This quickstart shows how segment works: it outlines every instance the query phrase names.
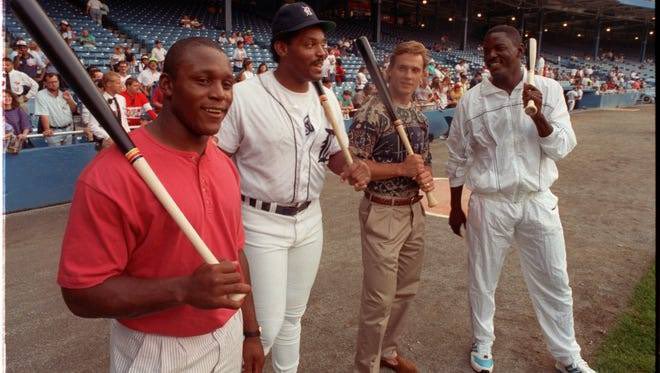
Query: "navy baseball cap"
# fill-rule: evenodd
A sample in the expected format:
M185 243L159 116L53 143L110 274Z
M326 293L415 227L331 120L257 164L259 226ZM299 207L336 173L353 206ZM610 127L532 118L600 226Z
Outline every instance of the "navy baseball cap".
M330 21L319 20L312 8L304 2L296 2L281 6L274 16L271 27L273 40L285 34L313 26L320 26L326 33L335 29L336 25L334 22Z

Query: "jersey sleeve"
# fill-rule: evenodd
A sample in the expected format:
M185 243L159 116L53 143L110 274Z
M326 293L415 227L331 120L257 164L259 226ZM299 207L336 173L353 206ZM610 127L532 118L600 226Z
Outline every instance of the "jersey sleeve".
M224 151L231 154L235 153L239 147L243 137L243 124L240 113L241 111L241 102L239 96L234 93L234 100L220 126L220 129L216 135L218 140L218 147Z
M109 278L121 274L127 263L129 255L125 232L129 231L124 215L117 204L106 196L81 180L77 184L62 245L57 281L61 287L75 289L92 287L102 283Z

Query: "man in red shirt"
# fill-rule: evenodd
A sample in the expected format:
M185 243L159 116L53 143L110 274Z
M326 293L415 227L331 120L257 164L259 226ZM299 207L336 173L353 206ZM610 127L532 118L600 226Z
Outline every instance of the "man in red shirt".
M152 124L130 133L131 137L182 211L221 263L214 265L206 264L115 145L100 153L84 171L78 180L62 247L58 277L64 300L72 312L80 317L112 319L110 341L110 372L121 372L136 368L140 371L189 371L240 372L242 360L244 371L260 373L264 358L251 294L249 268L243 252L244 239L238 173L231 160L209 139L216 133L232 101L232 74L227 57L215 43L205 37L177 40L166 57L160 83L164 98L163 111ZM228 294L248 294L242 301L230 300Z
M152 120L156 119L157 115L146 96L140 89L140 84L135 78L128 78L126 81L126 90L120 93L126 100L127 117L129 126L140 126L140 119L144 113L148 114L151 119Z

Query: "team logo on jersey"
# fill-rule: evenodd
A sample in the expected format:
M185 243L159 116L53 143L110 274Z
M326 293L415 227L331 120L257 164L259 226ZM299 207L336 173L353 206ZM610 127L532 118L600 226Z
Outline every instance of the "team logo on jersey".
M322 144L321 149L319 155L319 163L324 163L329 161L329 155L332 138L334 135L334 131L331 129L326 128L326 134L327 132L326 138Z
M315 131L314 127L311 122L309 118L309 115L307 115L304 119L305 135L307 136L311 133Z

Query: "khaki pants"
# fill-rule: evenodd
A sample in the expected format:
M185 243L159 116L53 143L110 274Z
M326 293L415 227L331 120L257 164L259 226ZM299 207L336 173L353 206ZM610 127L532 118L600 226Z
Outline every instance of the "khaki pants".
M424 249L425 214L420 203L404 206L389 206L373 203L363 197L359 210L361 229L363 272L363 287L361 301L355 363L355 372L379 373L381 356L393 357L398 351L398 340L403 330L403 320L411 302L418 290Z

